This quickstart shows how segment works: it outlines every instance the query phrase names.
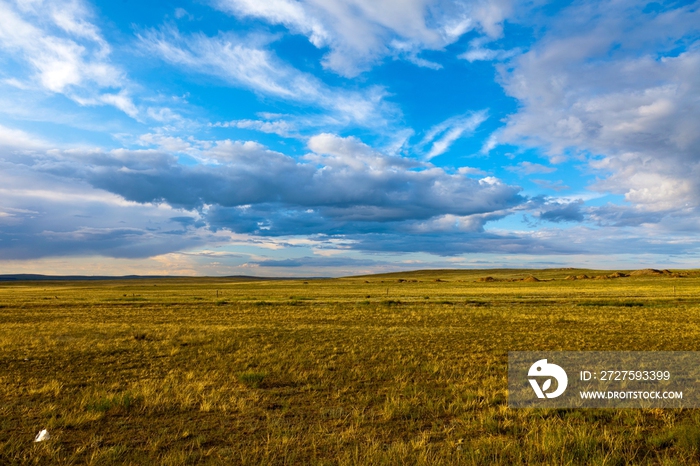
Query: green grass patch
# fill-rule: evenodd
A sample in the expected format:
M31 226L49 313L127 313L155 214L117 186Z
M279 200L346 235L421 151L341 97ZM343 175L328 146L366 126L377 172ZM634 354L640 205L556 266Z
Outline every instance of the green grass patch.
M246 372L238 375L238 381L247 386L251 388L259 388L262 384L266 377L266 374L262 373L254 372Z

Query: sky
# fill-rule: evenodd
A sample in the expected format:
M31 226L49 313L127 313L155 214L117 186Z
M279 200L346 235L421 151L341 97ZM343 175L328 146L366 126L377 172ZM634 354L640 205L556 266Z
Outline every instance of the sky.
M0 0L0 273L188 275L337 276L429 268L580 267L612 269L699 267L700 251L700 2L455 0L233 0L162 1Z

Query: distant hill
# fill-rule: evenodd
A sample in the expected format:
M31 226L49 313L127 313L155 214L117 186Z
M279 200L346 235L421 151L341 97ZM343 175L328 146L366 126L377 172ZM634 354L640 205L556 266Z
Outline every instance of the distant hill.
M598 270L566 267L568 268L544 268L510 269L506 268L488 269L445 269L417 270L366 275L342 277L343 279L356 280L403 280L456 281L500 281L514 279L524 279L534 274L537 279L555 280L570 277L592 278L603 276L610 278L614 278L626 276L639 277L696 277L700 274L698 270L666 270L648 269L638 270L602 269Z
M2 274L0 277L0 282L17 281L91 281L114 280L129 280L152 279L177 279L200 278L209 278L242 281L282 280L290 278L245 276L241 275L236 276L216 277L191 277L158 275L150 275L146 276L138 275L112 276L55 275L29 274Z
M414 281L419 280L442 281L498 281L514 279L524 279L535 274L537 279L553 279L600 278L604 277L613 278L630 276L635 277L655 276L664 277L700 277L700 270L682 270L672 271L668 270L646 269L634 271L630 270L598 270L571 268L529 269L502 269L447 269L417 270L377 274L337 277L343 280L387 280ZM333 277L267 277L238 275L217 277L213 276L201 276L136 275L116 276L62 275L23 274L0 274L0 282L41 281L85 281L148 280L185 280L228 281L328 280Z

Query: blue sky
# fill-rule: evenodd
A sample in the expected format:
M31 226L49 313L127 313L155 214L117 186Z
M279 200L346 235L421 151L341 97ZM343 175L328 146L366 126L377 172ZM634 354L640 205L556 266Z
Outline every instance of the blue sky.
M368 0L208 0L175 2L0 0L0 273L30 273L332 276L422 268L461 267L697 267L700 242L700 2L668 2Z

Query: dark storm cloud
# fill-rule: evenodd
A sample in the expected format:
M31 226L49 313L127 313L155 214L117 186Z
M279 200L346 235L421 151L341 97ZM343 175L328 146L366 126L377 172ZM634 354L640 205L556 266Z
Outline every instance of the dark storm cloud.
M172 218L178 211L168 208L130 203L114 195L95 190L77 176L75 166L70 170L64 165L71 178L59 177L42 171L45 165L56 165L57 159L41 161L42 167L2 164L0 172L0 188L2 195L0 206L0 260L29 259L56 256L78 256L99 255L124 258L143 258L204 244L209 234L203 230L190 231L174 227Z
M175 157L155 151L116 151L109 153L67 153L35 161L34 168L60 176L84 180L93 186L138 203L164 203L174 207L205 212L214 226L241 232L267 230L269 234L298 234L355 231L359 223L371 232L373 223L425 220L442 215L468 216L488 213L514 207L525 202L518 187L504 184L494 178L474 179L407 158L380 154L353 138L341 138L326 134L313 137L309 145L315 151L299 160L267 149L255 143L221 141L203 155L208 163L182 165Z
M581 209L583 206L584 202L580 200L566 204L560 203L549 204L545 206L547 210L540 211L538 215L539 219L556 223L563 222L581 222L585 219Z
M671 222L672 212L666 211L649 211L633 208L629 206L621 206L610 204L603 206L589 209L591 219L601 226L628 227L640 226L644 224L657 224L661 222L668 217Z
M172 232L152 232L132 228L112 229L108 228L96 229L79 228L75 230L62 232L50 231L35 231L31 228L6 228L0 234L0 258L5 260L74 255L80 256L93 255L102 255L119 258L143 258L166 253L185 247L190 247L198 243L190 238L183 237Z
M382 252L398 252L421 251L443 256L449 256L467 253L528 254L538 255L561 254L577 254L588 250L579 244L554 241L550 238L538 238L530 235L500 234L485 232L483 233L451 233L416 235L380 234L370 234L358 236L350 236L355 242L351 247L358 250Z
M695 235L681 235L665 233L663 242L642 232L635 232L621 228L598 229L580 226L567 229L553 229L541 228L535 232L499 233L488 232L471 234L436 234L422 235L370 234L346 237L352 249L364 251L387 252L403 252L420 251L442 256L450 256L468 253L494 253L504 255L515 255L524 254L536 256L565 255L579 255L594 256L613 252L617 254L676 254L681 251L695 252L700 244L700 239Z

